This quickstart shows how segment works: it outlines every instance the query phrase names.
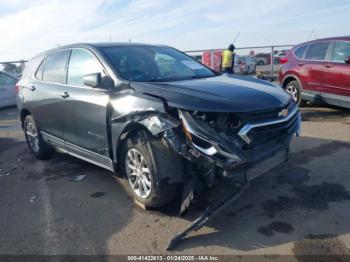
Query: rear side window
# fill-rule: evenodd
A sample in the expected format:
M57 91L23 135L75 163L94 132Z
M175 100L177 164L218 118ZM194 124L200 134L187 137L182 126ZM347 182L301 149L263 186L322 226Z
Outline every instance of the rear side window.
M43 76L43 81L64 84L66 81L66 72L65 67L67 59L68 53L69 52L65 50L63 51L59 51L54 53L50 55L46 58L45 66Z
M325 60L327 51L330 43L328 42L323 42L321 43L311 44L305 55L305 59L314 60Z
M303 58L305 51L307 47L307 45L303 45L305 46L298 47L294 52L294 53L296 57L301 59L302 58Z
M40 65L35 74L35 78L39 80L42 80L43 78L43 74L44 70L45 60L43 60Z
M100 63L97 58L87 51L82 49L73 49L71 53L68 69L68 73L67 84L75 86L84 86L83 79L85 75L95 73L101 73L102 78L104 76L103 69Z
M345 63L344 59L350 56L350 42L335 42L333 48L332 54L331 57L331 61L337 62L341 62Z

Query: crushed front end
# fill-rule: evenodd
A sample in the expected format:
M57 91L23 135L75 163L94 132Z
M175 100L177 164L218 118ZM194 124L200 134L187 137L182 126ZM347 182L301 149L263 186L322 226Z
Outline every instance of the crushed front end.
M290 101L285 107L255 112L237 113L203 112L179 110L179 116L182 122L182 127L185 134L189 154L183 155L198 165L210 185L218 176L234 177L246 177L250 180L259 175L266 172L287 160L289 145L294 134L299 135L300 131L301 118L298 108L294 102Z
M204 213L196 219L184 230L172 238L167 246L167 250L172 249L191 232L200 229L206 222L235 201L248 189L251 180L286 161L288 157L289 145L294 134L299 135L301 127L301 117L298 108L294 102L290 101L285 107L255 112L239 113L226 113L187 111L179 110L179 116L182 122L182 126L188 149L188 154L182 148L182 155L193 163L203 172L196 172L201 179L207 182L207 185L214 184L217 177L223 176L238 180L240 190L230 192L219 201L207 207ZM189 204L193 196L193 189L184 190L180 213L184 211Z

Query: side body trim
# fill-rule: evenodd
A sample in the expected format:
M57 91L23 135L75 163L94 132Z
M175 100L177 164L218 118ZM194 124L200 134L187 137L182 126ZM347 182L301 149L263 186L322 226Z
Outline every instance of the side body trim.
M66 142L63 140L51 135L44 132L41 132L43 138L45 142L46 142L58 149L58 150L62 152L78 158L109 170L113 172L115 172L113 161L109 158L96 153L71 143Z

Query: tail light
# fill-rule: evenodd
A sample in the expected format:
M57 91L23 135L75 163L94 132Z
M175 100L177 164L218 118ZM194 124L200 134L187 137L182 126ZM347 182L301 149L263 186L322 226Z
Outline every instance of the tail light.
M279 62L282 64L284 64L288 62L288 58L287 57L283 57L282 59L281 57Z
M16 84L15 87L15 92L18 93L19 91L19 85Z

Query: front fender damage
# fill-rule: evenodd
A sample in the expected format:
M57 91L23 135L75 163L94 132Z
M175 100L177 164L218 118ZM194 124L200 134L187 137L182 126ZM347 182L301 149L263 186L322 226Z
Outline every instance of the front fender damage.
M141 111L134 111L124 115L112 118L110 122L127 122L128 124L137 123L143 125L153 136L157 136L161 133L167 130L178 127L181 123L180 121L172 117L165 113L160 113L151 108Z

